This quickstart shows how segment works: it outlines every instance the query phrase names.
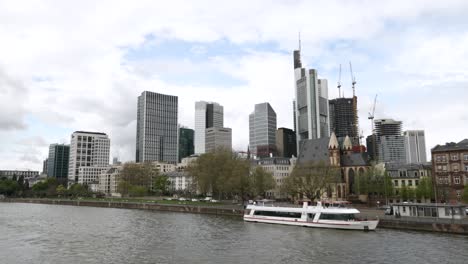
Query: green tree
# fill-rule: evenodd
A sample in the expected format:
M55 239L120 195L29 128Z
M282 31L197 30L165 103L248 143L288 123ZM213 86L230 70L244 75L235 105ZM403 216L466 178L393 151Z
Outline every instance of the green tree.
M4 179L0 180L0 194L2 194L6 196L11 196L15 194L20 188L17 181L15 181L10 179L2 178Z
M132 185L129 188L129 196L134 197L139 197L144 196L148 194L148 188L144 186Z
M65 195L67 190L63 185L59 185L58 187L57 185L56 192L59 197L60 197Z
M400 189L400 196L403 201L407 201L409 197L408 188L407 186L402 186Z
M145 194L147 194L152 186L152 181L156 179L159 175L157 168L149 162L143 163L126 163L122 169L120 181L118 185L118 191L123 195L134 195L141 192L131 192L132 186L139 186L146 189ZM138 190L142 190L139 187Z
M260 166L256 166L253 171L251 175L252 183L252 187L253 195L256 196L261 196L265 197L266 190L267 191L272 189L276 187L276 183L274 179L272 174L266 171Z
M340 181L340 172L339 168L328 165L323 162L314 163L310 162L311 163L300 164L296 164L290 176L286 177L282 187L284 192L288 193L294 197L305 197L311 200L320 199L325 191Z
M89 192L87 186L78 183L74 183L76 184L71 185L68 192L69 192L70 195L76 198L77 197L85 197L89 196Z
M170 182L167 176L165 175L159 175L153 178L152 189L156 194L162 194L166 195L167 194L169 190Z
M462 199L465 204L468 204L468 185L466 185L465 184L464 189L462 196Z

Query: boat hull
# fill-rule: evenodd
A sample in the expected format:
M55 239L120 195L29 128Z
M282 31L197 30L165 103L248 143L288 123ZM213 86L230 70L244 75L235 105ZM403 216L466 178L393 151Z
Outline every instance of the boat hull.
M329 221L325 220L314 222L305 221L298 219L286 219L266 218L262 218L248 215L244 215L244 221L251 222L288 225L308 227L319 228L343 229L348 230L356 230L371 231L375 230L378 224L378 220L358 221Z

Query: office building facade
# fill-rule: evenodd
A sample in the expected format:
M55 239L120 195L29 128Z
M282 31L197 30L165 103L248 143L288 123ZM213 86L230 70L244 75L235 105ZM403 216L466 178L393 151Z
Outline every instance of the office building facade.
M224 125L224 119L223 115L224 109L219 103L211 102L200 101L195 103L195 139L194 137L195 153L198 154L202 154L206 152L206 141L205 143L206 135L206 129L214 127L217 128L222 128Z
M101 167L109 166L110 152L110 139L105 133L95 132L77 131L72 134L71 139L69 155L68 174L68 185L76 183L83 183L84 179L79 179L80 173L80 168ZM97 182L97 176L94 180Z
M275 112L269 103L256 104L253 113L249 115L249 143L250 153L251 153L259 157L267 157L271 154L276 155L276 136L277 118Z
M414 163L423 163L427 162L426 153L425 135L424 130L409 130L404 132L403 134L405 142L406 160L407 164Z
M158 161L176 164L178 160L178 97L174 96L145 91L138 98L137 123L136 148L136 162Z
M184 158L194 154L194 131L195 130L187 128L181 127L179 129L179 151L178 162L179 162Z
M330 136L329 127L329 114L328 91L327 79L317 79L317 72L314 68L308 70L302 67L300 56L300 50L295 50L294 54L295 90L295 104L296 126L297 149L299 149L299 145L302 140L311 139L315 139Z
M383 162L388 163L388 162L405 163L406 159L405 147L404 138L402 135L402 122L391 119L379 119L375 121L375 143L376 147L375 150L376 158L379 162Z
M212 127L206 129L206 139L205 137L206 146L205 151L208 152L212 152L220 148L226 149L230 151L232 150L232 132L231 128L220 128Z
M334 132L339 142L342 143L347 135L349 136L352 142L353 146L355 146L359 144L358 126L357 121L358 120L354 105L356 102L356 100L352 98L338 98L329 100L330 127L330 131Z
M51 144L49 147L49 152L47 168L47 176L50 177L56 178L58 182L63 183L61 184L66 184L68 177L68 171L70 152L70 145L60 144Z
M293 157L297 157L297 153L296 134L293 130L286 128L278 128L276 132L276 136L277 156L280 157L290 158Z

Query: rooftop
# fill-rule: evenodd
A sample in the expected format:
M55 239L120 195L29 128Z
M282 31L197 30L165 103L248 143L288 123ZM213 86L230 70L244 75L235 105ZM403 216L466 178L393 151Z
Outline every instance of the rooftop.
M437 145L430 151L433 152L440 152L451 151L468 150L468 139L465 139L457 143L453 142L447 143L444 145Z

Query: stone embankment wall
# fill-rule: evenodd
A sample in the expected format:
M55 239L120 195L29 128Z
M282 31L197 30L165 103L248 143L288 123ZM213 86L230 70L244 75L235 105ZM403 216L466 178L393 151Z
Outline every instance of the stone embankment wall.
M462 223L446 223L430 222L426 222L406 220L396 220L382 219L379 223L378 227L386 228L421 231L427 231L447 233L461 234L468 235L468 224Z

